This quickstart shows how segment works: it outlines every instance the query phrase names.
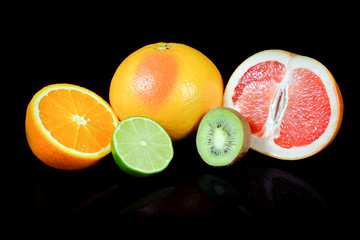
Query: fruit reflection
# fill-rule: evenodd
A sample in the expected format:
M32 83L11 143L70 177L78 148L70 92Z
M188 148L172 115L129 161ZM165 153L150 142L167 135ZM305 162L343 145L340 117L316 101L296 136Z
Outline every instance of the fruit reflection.
M150 194L145 197L138 200L126 207L121 211L122 215L128 215L140 217L149 217L170 216L177 217L208 216L212 217L227 216L238 217L240 219L247 219L251 218L260 219L264 219L276 217L288 218L323 216L327 207L325 201L315 188L301 179L285 171L277 169L248 167L246 171L242 172L245 176L234 177L228 176L222 176L211 174L203 174L193 180L187 179L180 180L173 186L163 188Z
M219 176L211 175L206 174L199 177L198 182L199 187L202 192L210 199L214 202L220 205L235 206L240 205L244 197L237 188L234 187L230 182Z
M140 217L155 217L164 216L187 217L202 215L210 211L214 207L214 203L210 200L188 179L184 179L177 182L174 187L167 187L150 194L145 197L140 199L126 207L121 212L122 215L126 215L131 214Z
M326 207L326 203L318 192L310 185L299 178L290 174L290 173L280 170L268 168L249 168L249 191L246 199L243 205L239 207L245 214L252 217L283 216L292 216L296 217L301 216L313 216L317 214L321 214Z
M183 218L194 217L214 220L224 217L234 217L235 221L254 219L267 219L272 220L275 216L284 219L301 217L326 217L331 209L314 187L300 178L282 170L270 168L244 166L244 168L238 168L239 172L229 168L222 171L215 171L197 176L187 177L165 185L163 183L164 178L158 178L161 182L151 182L144 184L143 179L135 179L127 188L120 184L116 184L106 181L97 185L92 182L92 178L77 177L69 178L67 182L55 181L49 181L35 186L34 193L34 201L28 204L34 204L33 213L35 218L55 220L76 219L86 219L90 216L94 218L99 215L108 217L117 216L121 212L121 218L138 217L146 218L157 217L176 217ZM141 194L134 198L134 188ZM149 188L153 189L148 195L142 192L148 192ZM153 188L154 184L161 184Z

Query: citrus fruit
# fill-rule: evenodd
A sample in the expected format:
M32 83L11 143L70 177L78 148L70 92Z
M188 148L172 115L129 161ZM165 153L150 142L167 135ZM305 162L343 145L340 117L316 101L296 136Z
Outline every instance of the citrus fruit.
M343 100L338 86L329 70L319 62L311 58L280 50L266 50L258 53L245 60L233 73L226 87L224 95L224 105L238 111L246 118L250 125L252 137L251 144L252 149L276 158L292 160L305 158L313 155L325 148L335 137L340 127L343 113Z
M34 95L27 108L25 124L27 141L33 153L42 161L46 164L57 169L72 170L80 169L88 167L96 163L111 151L110 143L112 134L117 124L118 120L108 103L95 93L89 90L79 86L68 84L54 84L43 88Z
M110 103L117 115L121 120L132 116L141 116L148 117L156 121L166 130L173 140L178 140L187 136L196 129L202 117L211 109L222 105L223 93L223 82L220 74L214 63L203 54L195 49L185 45L176 43L157 43L148 45L136 51L128 56L118 67L112 79L109 93Z
M131 175L141 177L149 176L162 171L166 168L172 159L174 153L171 138L163 128L156 122L151 119L143 117L130 117L120 122L113 133L111 143L112 154L117 165L125 172Z

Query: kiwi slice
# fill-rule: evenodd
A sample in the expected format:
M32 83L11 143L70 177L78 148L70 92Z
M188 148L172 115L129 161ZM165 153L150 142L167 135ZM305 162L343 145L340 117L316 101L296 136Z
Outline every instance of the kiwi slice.
M232 164L241 158L249 149L251 140L251 133L249 125L246 119L238 112L229 108L222 107L213 109L206 114L200 122L196 137L196 144L198 152L202 159L208 164L212 166L224 166Z

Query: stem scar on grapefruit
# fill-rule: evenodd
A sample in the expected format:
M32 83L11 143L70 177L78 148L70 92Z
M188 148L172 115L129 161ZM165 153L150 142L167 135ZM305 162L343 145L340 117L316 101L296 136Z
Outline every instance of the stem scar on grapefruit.
M239 65L230 78L224 93L224 106L232 108L238 111L246 118L250 125L252 137L251 142L251 148L257 151L276 158L290 160L302 159L314 155L326 147L335 137L341 125L343 113L343 102L340 90L334 78L327 68L319 62L311 58L280 50L266 50L253 55Z
M85 88L69 84L54 84L43 88L34 95L27 108L25 124L26 135L28 143L32 151L41 161L50 166L58 169L69 170L74 170L86 168L96 163L111 152L111 138L118 121L117 117L108 103L95 93Z
M141 116L150 118L156 121L165 129L173 140L179 140L184 138L197 129L201 119L211 109L222 106L224 88L222 78L218 70L212 61L199 51L186 45L175 43L160 43L162 42L145 46L129 55L118 67L112 79L109 92L110 103L118 117L122 120L134 116Z

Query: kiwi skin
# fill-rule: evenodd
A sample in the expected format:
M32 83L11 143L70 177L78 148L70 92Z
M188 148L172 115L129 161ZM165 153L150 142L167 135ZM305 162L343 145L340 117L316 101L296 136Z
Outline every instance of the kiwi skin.
M250 126L247 120L237 111L233 109L225 107L220 107L229 110L235 114L240 120L242 124L244 132L244 137L243 144L238 154L234 159L234 160L227 165L227 166L231 165L242 158L247 152L250 147L251 143L251 131Z
M233 164L237 161L241 159L247 152L250 146L251 140L251 132L250 127L246 119L238 112L237 111L230 108L224 107L216 108L217 109L226 109L226 111L229 111L239 118L240 121L242 126L243 136L243 142L241 147L239 150L238 154L229 162L221 164L213 164L209 163L209 161L203 158L204 161L210 165L214 167L228 166ZM200 152L199 153L201 156Z

